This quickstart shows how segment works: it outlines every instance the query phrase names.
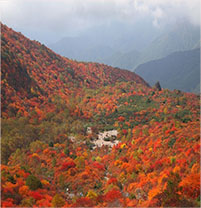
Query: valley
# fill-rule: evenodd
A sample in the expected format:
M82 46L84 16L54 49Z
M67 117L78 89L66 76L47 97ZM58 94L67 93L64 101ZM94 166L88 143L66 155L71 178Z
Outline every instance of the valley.
M92 62L79 62L59 55L37 41L33 41L1 23L1 52L2 56L1 69L1 114L2 118L1 161L1 207L200 207L200 96L193 93L166 89L160 90L150 86L145 80L135 73L103 64Z

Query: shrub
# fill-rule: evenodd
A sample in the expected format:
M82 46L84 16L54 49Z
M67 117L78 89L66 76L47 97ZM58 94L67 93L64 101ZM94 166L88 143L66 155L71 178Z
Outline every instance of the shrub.
M53 147L54 145L52 141L49 142L49 147Z
M26 184L31 190L35 190L39 188L42 188L42 184L38 178L33 175L29 175L26 180Z
M65 155L69 156L70 154L70 152L68 148L66 147L64 150Z
M55 207L63 207L65 203L65 200L62 198L63 197L58 194L57 194L53 197L52 202L52 206Z
M66 171L71 168L73 168L77 165L72 161L68 161L70 162L64 162L62 165L61 169L62 171Z
M168 146L172 148L176 141L176 140L177 139L173 138L168 142Z
M109 191L108 191L106 195L105 196L105 201L110 202L111 202L122 197L121 192L117 190L113 189Z
M91 199L93 199L97 198L97 193L92 190L89 190L87 194L87 197Z

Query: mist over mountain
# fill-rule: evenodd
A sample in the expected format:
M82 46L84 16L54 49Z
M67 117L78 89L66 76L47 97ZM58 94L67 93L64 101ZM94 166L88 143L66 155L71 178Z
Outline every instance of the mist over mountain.
M128 69L132 69L135 64L139 58L140 56L140 52L136 50L133 50L126 53L124 53L118 52L113 54L103 61L109 65L113 66L117 66L121 68Z
M164 88L172 89L178 89L189 92L194 92L199 93L200 85L199 73L200 67L200 28L186 21L181 21L178 23L162 29L158 29L147 21L133 25L133 28L129 26L119 24L94 28L92 28L78 37L67 37L50 46L54 50L60 54L77 60L94 61L104 63L112 66L135 71L152 85L159 80Z
M130 53L134 50L140 51L145 48L161 33L162 29L158 29L152 25L150 21L144 20L133 24L129 24L115 23L92 28L88 30L76 37L65 37L57 42L53 44L49 44L49 47L58 53L64 56L74 59L82 61L100 61L104 63L110 64L112 63L107 60L111 57L118 58L117 54L121 53L122 55ZM116 64L114 61L114 65Z
M88 30L76 37L66 37L53 44L49 45L51 49L64 56L83 61L96 61L116 67L124 68L133 71L138 66L148 61L164 57L174 52L179 51L192 50L190 49L198 48L200 44L200 28L186 21L181 21L176 24L170 25L165 28L157 28L152 25L150 21L144 20L132 25L126 25L118 23L106 26L92 28Z
M192 25L192 24L186 22L182 22L182 23L174 25L174 27L169 30L169 31L156 38L147 48L143 50L140 57L136 63L135 67L140 64L152 60L164 57L172 53L172 52L189 50L194 48L199 47L200 39L200 27Z

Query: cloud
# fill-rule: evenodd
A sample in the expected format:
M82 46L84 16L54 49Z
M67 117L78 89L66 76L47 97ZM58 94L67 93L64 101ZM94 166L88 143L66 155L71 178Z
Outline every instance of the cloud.
M115 22L131 23L137 21L141 18L147 18L151 19L154 25L158 27L164 24L173 22L183 18L187 19L194 24L199 25L200 23L200 0L41 0L0 0L0 6L1 18L3 22L14 28L26 28L32 30L48 31L52 34L56 33L66 33L73 34L95 25L108 24Z

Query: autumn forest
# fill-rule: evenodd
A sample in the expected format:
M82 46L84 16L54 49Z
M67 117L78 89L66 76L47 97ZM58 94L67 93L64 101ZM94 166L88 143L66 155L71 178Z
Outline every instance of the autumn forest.
M158 87L152 87L136 73L102 64L89 62L80 62L60 56L39 42L30 40L21 34L1 23L1 157L1 207L200 207L200 99L198 95L177 90L172 91Z

